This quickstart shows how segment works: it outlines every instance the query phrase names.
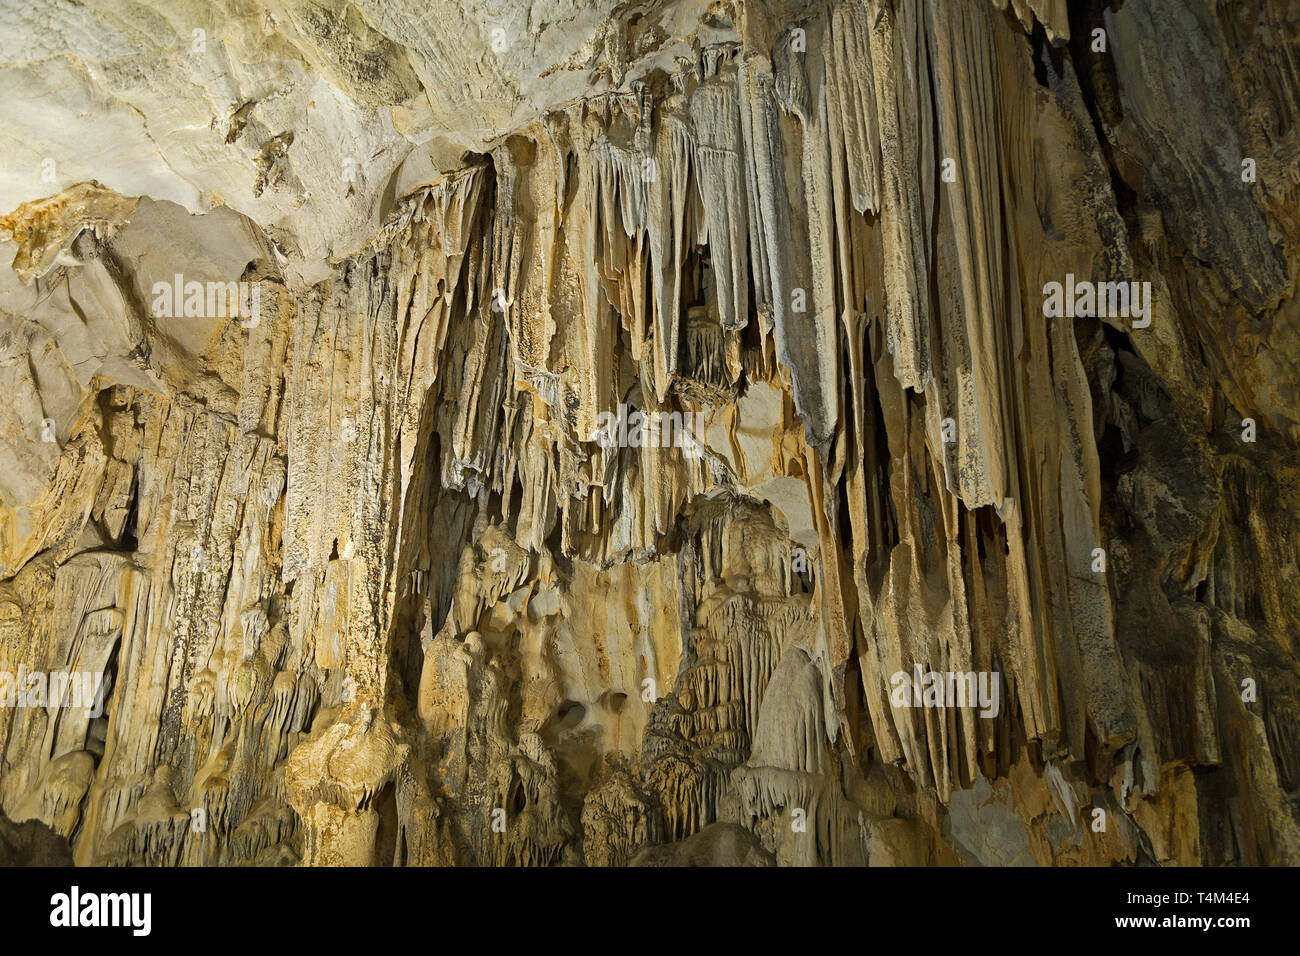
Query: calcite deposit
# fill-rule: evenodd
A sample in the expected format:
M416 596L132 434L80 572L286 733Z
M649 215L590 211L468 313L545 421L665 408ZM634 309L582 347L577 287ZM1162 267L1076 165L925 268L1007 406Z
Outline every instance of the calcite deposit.
M0 818L14 862L73 856L78 865L1300 865L1300 7L1290 0L224 0L32 0L0 11L0 467Z

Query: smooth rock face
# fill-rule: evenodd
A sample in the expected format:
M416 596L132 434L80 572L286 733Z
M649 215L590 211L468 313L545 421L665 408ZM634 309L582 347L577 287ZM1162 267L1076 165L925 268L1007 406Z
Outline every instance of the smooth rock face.
M1299 21L1290 3L849 0L842 2L291 0L205 4L38 1L0 11L0 260L0 551L0 846L7 860L54 859L66 839L80 865L911 865L1300 864L1300 172Z

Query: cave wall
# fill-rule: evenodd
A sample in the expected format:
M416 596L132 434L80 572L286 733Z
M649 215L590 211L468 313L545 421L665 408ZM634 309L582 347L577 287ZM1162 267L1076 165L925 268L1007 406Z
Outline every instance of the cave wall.
M548 109L386 202L363 248L308 268L247 210L191 215L166 196L131 196L90 181L20 205L4 219L14 271L0 292L0 371L9 395L0 432L15 461L0 491L0 668L106 674L102 717L52 704L0 708L0 808L15 821L39 819L71 841L78 864L545 865L1297 864L1300 464L1296 79L1300 12L1290 3L844 1L838 4L713 4L690 58ZM258 283L258 319L157 315L154 285L172 278ZM996 707L911 706L896 677L934 671L997 676ZM1106 313L1095 300L1053 315L1047 285L1138 282L1145 308ZM609 15L631 46L645 10Z

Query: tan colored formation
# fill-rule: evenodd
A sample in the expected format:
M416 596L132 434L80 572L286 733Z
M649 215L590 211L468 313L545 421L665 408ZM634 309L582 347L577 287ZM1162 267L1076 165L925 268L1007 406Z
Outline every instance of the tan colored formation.
M0 668L110 674L103 718L60 707L0 708L0 808L15 821L38 819L71 841L78 864L593 865L1299 863L1300 327L1296 294L1299 25L1274 4L1231 5L1140 0L1068 14L1063 0L874 0L792 5L715 3L687 60L551 109L392 200L368 245L310 284L277 234L226 208L194 219L172 204L80 183L8 215L15 276L0 297L1 438L16 464L0 491ZM155 317L148 290L173 276L262 282L260 322ZM1044 317L1043 284L1070 276L1151 283L1151 320ZM918 669L999 675L1000 709L897 707L892 676ZM702 413L701 448L600 446L599 417L622 405L649 413ZM654 32L622 10L609 23L628 51Z

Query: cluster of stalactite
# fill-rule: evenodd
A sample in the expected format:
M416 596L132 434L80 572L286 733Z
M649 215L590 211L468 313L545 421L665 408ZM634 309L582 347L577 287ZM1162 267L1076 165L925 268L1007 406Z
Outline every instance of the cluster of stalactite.
M1214 41L1241 48L1240 11L1210 4L1197 14L1139 0L1067 14L1063 4L867 0L776 23L746 4L733 43L705 47L690 67L554 112L404 199L367 248L308 291L285 289L268 258L249 269L267 291L259 326L231 329L216 349L237 387L201 397L119 385L101 391L62 450L39 540L0 589L3 662L110 673L105 726L52 708L0 712L5 812L42 819L71 840L82 863L616 864L663 861L664 844L680 844L683 859L825 864L987 862L1009 840L1038 862L1278 863L1300 860L1294 796L1300 786L1297 441L1296 189L1239 183L1237 151L1269 170L1297 145L1295 89L1252 86L1254 123L1235 126L1218 87L1188 93L1178 59L1149 53L1157 42L1194 50L1231 79L1256 69L1224 58ZM1044 317L1041 288L1068 275L1152 283L1152 320ZM998 710L897 706L890 681L915 670L999 675ZM623 407L703 422L698 446L597 442L601 416ZM1212 130L1170 127L1173 95L1201 97ZM1234 145L1232 166L1217 170L1197 146L1206 135ZM93 262L131 315L130 277ZM1293 58L1296 27L1279 24L1274 57ZM1241 418L1258 422L1258 441L1239 441ZM1106 31L1107 53L1090 48L1092 27Z

